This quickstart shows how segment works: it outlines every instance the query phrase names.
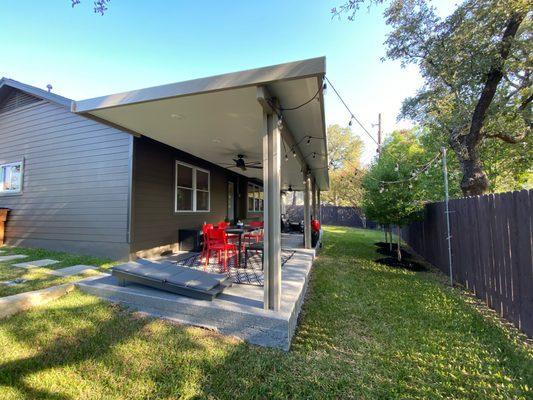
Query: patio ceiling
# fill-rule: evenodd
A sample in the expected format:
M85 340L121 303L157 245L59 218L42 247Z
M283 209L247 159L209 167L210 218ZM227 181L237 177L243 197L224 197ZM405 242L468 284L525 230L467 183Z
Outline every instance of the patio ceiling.
M284 121L315 179L320 190L328 190L327 154L323 99L320 90L325 70L325 58L313 59L155 87L80 101L73 103L73 111L157 140L226 168L238 154L244 154L246 162L262 162L262 135L264 131L263 109L257 98L259 87L265 87L270 94L278 99L281 107L286 109L301 105L320 92L310 103L295 110L283 111ZM282 148L281 183L284 190L291 185L296 191L303 188L301 166L297 158L292 157L291 147L286 142ZM248 168L244 173L239 169L229 168L252 178L262 179L262 170ZM288 154L288 162L283 159Z

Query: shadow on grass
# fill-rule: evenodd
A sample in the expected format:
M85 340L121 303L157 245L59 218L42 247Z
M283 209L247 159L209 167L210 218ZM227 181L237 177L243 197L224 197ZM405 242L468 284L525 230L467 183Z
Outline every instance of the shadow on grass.
M72 306L38 310L17 315L2 323L8 334L20 344L40 349L37 354L24 358L5 362L0 367L0 384L17 390L26 398L52 399L56 400L72 398L68 395L54 392L50 390L39 389L26 382L26 378L36 373L51 369L78 365L88 360L97 360L110 356L114 349L138 336L153 319L145 317L137 317L119 306L103 304L96 302L80 306ZM52 339L40 337L47 329L52 330L59 322L72 325ZM201 346L182 335L179 340L184 349L190 350L194 349L199 350ZM105 366L113 369L117 366ZM121 355L127 358L128 354ZM65 329L65 325L59 328Z

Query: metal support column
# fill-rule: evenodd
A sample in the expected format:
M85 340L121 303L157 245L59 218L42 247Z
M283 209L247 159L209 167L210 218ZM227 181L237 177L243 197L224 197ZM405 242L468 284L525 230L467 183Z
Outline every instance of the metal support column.
M280 190L281 182L280 178L281 158L281 135L278 123L278 118L276 114L265 114L264 115L263 156L264 228L264 308L270 310L276 311L280 309L281 295L281 226L280 219L281 207Z
M307 250L311 248L311 226L310 193L310 188L311 184L310 181L310 177L308 171L303 172L305 186L304 184L304 246Z

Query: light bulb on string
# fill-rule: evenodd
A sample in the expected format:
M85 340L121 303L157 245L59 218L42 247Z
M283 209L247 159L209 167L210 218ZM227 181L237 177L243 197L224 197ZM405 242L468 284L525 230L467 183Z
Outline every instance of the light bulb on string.
M412 189L413 187L412 183L409 184L409 189Z
M399 171L399 164L397 163L394 169L396 173L397 172Z
M286 153L284 158L286 163L288 160L289 159L287 154Z
M292 152L294 159L297 155L296 152L293 148Z

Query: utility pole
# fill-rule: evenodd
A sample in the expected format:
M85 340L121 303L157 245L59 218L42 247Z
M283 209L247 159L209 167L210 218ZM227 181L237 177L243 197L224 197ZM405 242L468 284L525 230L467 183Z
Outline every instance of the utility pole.
M377 151L378 155L379 156L381 152L381 144L382 128L381 117L381 113L379 113L378 116L378 135L377 139L378 143Z
M450 219L449 202L448 179L446 148L442 146L443 166L444 183L445 195L445 209L447 228L448 257L449 265L450 285L453 286L452 256L451 245Z

